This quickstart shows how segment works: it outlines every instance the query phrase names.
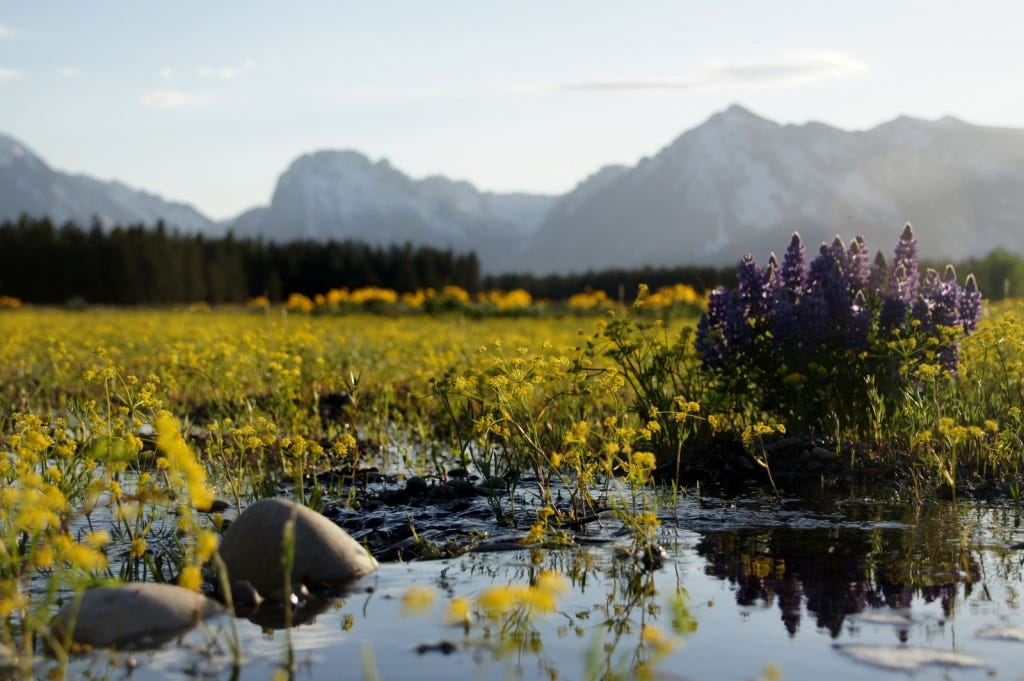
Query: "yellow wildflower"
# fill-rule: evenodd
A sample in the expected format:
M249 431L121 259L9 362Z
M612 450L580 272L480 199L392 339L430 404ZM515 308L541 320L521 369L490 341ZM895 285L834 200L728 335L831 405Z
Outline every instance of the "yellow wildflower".
M75 542L65 535L61 535L54 538L54 547L63 560L73 566L91 573L96 573L103 570L107 567L107 560L105 555L94 549Z
M207 562L216 550L218 545L218 536L216 532L206 529L202 529L197 533L196 540L196 561L200 564Z
M85 533L84 538L87 544L95 548L101 548L110 544L112 538L107 530L96 530L96 531Z
M479 606L489 618L497 618L516 607L521 595L521 589L511 586L495 586L487 589L480 594L477 600Z
M538 521L532 525L527 535L522 538L520 542L527 545L540 543L544 541L546 534L547 527L545 521Z
M187 565L182 570L178 579L178 585L189 590L198 591L202 583L201 575L199 567L195 565Z
M48 544L43 544L36 549L32 556L32 561L35 566L41 568L48 568L52 567L54 560L54 554L53 547Z
M537 577L534 584L534 588L556 596L566 593L569 587L566 579L562 574L552 571L542 571Z
M402 600L402 610L403 614L423 613L429 608L436 599L437 593L432 587L426 586L411 586L404 592Z
M130 558L141 558L145 553L148 545L145 539L141 538L136 538L131 541L130 552Z
M631 457L633 465L642 471L647 472L653 470L656 466L656 456L652 453L639 451L633 453Z
M535 587L530 587L520 592L520 601L532 612L549 613L555 611L557 604L555 594Z
M640 637L642 642L650 646L655 652L663 654L671 652L675 645L673 641L665 635L659 627L649 624L644 624L641 630Z
M180 434L177 421L168 412L164 411L157 416L156 425L158 447L166 454L169 465L168 472L177 486L186 490L196 508L208 508L214 500L213 492L207 487L205 470L198 462Z
M471 607L469 600L463 597L452 598L445 616L445 622L449 624L456 624L468 626L472 622Z

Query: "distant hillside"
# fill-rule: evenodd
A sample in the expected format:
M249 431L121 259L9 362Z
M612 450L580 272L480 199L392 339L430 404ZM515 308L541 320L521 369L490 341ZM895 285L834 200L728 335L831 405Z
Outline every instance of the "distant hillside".
M10 137L0 134L0 219L16 219L24 213L34 217L48 217L57 224L72 220L82 224L89 224L95 216L104 225L156 224L161 219L170 226L192 231L210 229L216 224L187 204L166 201L158 196L133 189L119 182L104 182L82 175L71 175L52 169L25 145Z

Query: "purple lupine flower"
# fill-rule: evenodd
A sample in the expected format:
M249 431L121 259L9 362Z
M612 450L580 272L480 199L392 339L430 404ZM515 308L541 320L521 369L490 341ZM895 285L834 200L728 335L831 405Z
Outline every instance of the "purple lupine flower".
M885 297L900 300L908 305L912 304L916 297L918 286L917 280L912 282L904 264L893 265L895 266L888 280Z
M768 313L768 301L764 274L758 266L752 255L748 254L740 261L737 276L737 289L740 303L748 315L752 318L759 318Z
M723 337L726 348L737 355L742 356L749 350L753 341L753 335L751 327L748 321L747 311L739 293L735 291L730 297L723 326Z
M719 286L709 294L707 310L702 314L697 326L695 338L696 349L702 354L704 367L717 367L723 364L725 358L723 336L723 329L728 312L729 298L729 290L723 286Z
M846 327L846 340L848 348L855 351L867 349L870 330L871 316L864 290L860 288L855 295L850 308L849 320Z
M861 371L867 370L900 381L895 364L906 359L891 351L885 341L899 334L922 341L941 327L960 328L967 334L976 328L983 300L972 275L961 289L951 267L941 276L936 272L919 273L917 242L910 224L905 225L890 268L881 253L871 262L864 239L858 235L847 247L839 236L829 244L823 244L814 260L805 264L804 246L795 232L780 266L774 254L762 270L749 254L739 264L736 290L720 288L710 295L708 308L698 324L696 343L706 366L743 379L749 373L755 385L762 386L762 407L770 410L777 399L790 393L777 383L780 367L801 372L813 363L829 362L832 367L827 375L815 374L810 386L817 398L838 400L837 408L850 409L848 416L861 409L865 394L857 389ZM960 347L956 333L938 333L934 359L950 372L957 370ZM873 348L870 367L861 367L851 358ZM841 392L852 390L849 401Z
M715 328L699 323L695 339L695 345L702 358L702 366L706 369L722 367L725 363L725 350L722 340L722 334L721 329Z
M819 254L810 262L805 286L808 290L816 284L821 284L828 277L830 272L836 265L833 252L828 245L822 244L819 249Z
M879 298L883 297L887 291L889 275L888 267L882 252L878 251L870 268L870 272L867 282L867 288L870 293Z
M724 286L719 286L709 294L707 310L702 317L702 322L706 320L711 327L720 327L724 322L728 306L729 292L728 288Z
M796 302L803 293L806 275L805 271L804 248L798 233L794 232L784 257L779 278L779 295L792 302Z
M831 246L822 245L818 257L811 263L808 278L809 286L820 286L832 323L833 327L843 328L848 320L853 292L849 281L843 269L843 262L846 258L846 250L838 236Z
M847 272L852 286L855 291L863 288L868 285L872 270L871 259L864 238L858 234L851 242L847 252Z
M957 282L957 277L954 267L950 264L946 268L931 295L933 303L933 323L937 325L954 326L958 324L960 315L959 310L961 290Z
M771 333L773 350L776 356L784 362L790 361L799 351L804 333L800 319L798 303L781 296L774 304L772 316L769 323L769 329Z
M840 236L836 235L831 243L828 247L834 259L840 267L844 275L848 273L847 264L847 250L845 244Z
M834 258L832 267L824 272L824 277L821 281L823 291L828 302L832 313L837 322L843 322L848 315L852 298L854 291L846 274L843 270L839 260Z
M958 322L960 289L956 282L955 270L950 265L942 277L937 271L929 269L920 284L918 298L912 309L912 318L919 320L922 324L922 328L927 332L932 333L940 326L955 326Z
M769 309L775 296L775 293L779 285L779 271L780 267L774 252L769 255L768 263L763 271L763 288L765 299Z
M894 252L893 273L902 265L905 273L905 285L902 292L904 301L910 303L915 299L919 285L918 252L917 241L910 223L907 223L900 237Z
M910 305L901 299L886 296L883 300L879 316L879 330L884 333L890 333L898 329L903 327Z
M933 333L935 329L932 319L932 301L928 298L924 296L919 296L910 307L910 318L921 323L919 327L923 333Z
M911 318L920 322L920 328L927 333L933 333L936 327L936 317L933 311L936 305L935 297L938 293L941 283L938 272L932 269L928 269L919 284L917 296L911 306Z
M921 329L926 333L933 333L940 327L952 327L960 322L961 289L957 283L955 270L950 264L941 277L937 271L929 269L921 282L918 297L913 306L911 316L921 322ZM955 372L959 361L959 342L947 339L936 348L936 360L946 371Z
M967 334L973 333L976 328L981 315L982 299L982 295L978 287L973 273L968 276L962 291L959 307L958 322Z
M829 307L820 283L814 282L801 301L801 319L804 334L808 344L812 347L825 344L828 329L831 321Z
M885 292L882 298L882 305L879 317L879 330L888 333L902 327L906 320L906 316L911 304L906 298L905 291L907 278L905 269L901 263L889 276Z
M946 371L950 373L956 373L959 362L959 352L960 342L950 342L945 344L940 345L936 351L936 359L940 366Z

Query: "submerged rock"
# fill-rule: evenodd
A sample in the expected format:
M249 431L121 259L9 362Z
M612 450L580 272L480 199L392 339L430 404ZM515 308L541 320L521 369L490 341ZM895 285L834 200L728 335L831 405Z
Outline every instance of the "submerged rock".
M284 592L285 583L282 562L285 526L295 514L293 566L290 576L293 588L301 584L313 589L322 586L343 586L376 570L377 562L361 544L326 517L297 503L283 499L264 499L250 506L231 524L224 536L219 551L232 581L246 580L264 597L274 599Z
M90 589L83 593L80 602L67 604L55 617L51 628L60 640L70 629L72 641L78 645L100 648L139 649L156 647L192 629L199 621L224 610L221 605L201 594L178 586L164 583L143 583L139 582Z

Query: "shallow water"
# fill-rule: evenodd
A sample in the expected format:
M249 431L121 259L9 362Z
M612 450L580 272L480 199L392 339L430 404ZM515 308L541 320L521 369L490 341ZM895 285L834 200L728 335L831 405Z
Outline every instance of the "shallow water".
M772 667L786 679L906 678L906 670L886 667L937 658L914 671L914 679L1024 679L1024 642L989 635L1015 636L1024 628L1020 591L1024 551L1012 547L1024 541L1021 508L1011 504L993 505L981 502L885 503L864 499L810 501L763 498L726 499L690 496L661 511L661 542L670 557L661 568L647 572L636 561L617 557L616 548L629 548L629 539L614 519L590 525L575 549L472 553L448 560L387 563L345 598L333 602L310 623L291 630L297 679L569 679L596 678L611 669L626 679L635 661L657 654L639 639L641 625L654 625L675 642L673 651L657 661L655 679L754 679ZM230 622L223 619L211 623L212 634L194 630L176 647L127 655L100 654L75 661L70 676L124 678L132 661L131 679L176 678L184 671L202 678L234 678L225 641ZM557 612L518 622L475 622L468 630L444 623L451 597L473 597L494 584L527 584L541 570L557 570L570 578L571 589L559 598ZM238 619L245 660L239 678L265 679L280 667L288 646L286 634ZM696 622L696 631L678 636L672 632L673 600L685 588L688 615ZM431 587L437 598L422 612L406 613L402 597L414 586Z

